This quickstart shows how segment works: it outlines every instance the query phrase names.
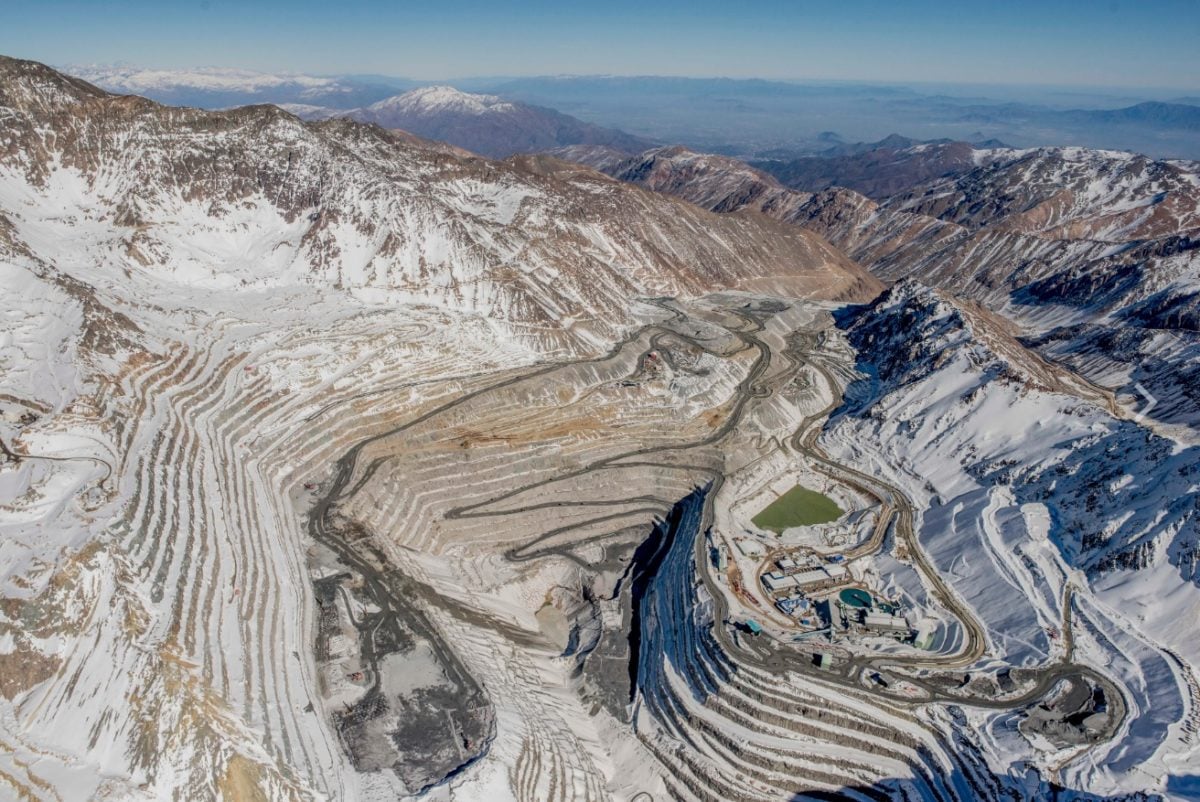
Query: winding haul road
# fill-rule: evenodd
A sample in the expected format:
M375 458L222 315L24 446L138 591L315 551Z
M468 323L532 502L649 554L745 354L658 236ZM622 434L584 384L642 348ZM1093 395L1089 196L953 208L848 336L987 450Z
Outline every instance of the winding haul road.
M363 629L404 625L430 641L455 682L470 694L480 689L431 623L408 599L415 595L487 627L503 625L473 613L382 566L383 553L369 545L371 538L349 538L335 520L336 508L360 490L382 461L360 468L360 455L368 445L396 435L450 411L468 401L578 365L608 361L646 336L649 343L637 358L637 372L643 370L650 352L659 351L671 358L664 345L674 341L723 359L754 351L754 362L737 386L731 410L722 423L702 439L672 445L635 448L597 460L575 470L523 485L482 502L458 506L447 512L446 519L495 518L568 507L596 507L598 514L588 520L550 530L505 552L510 561L528 561L556 554L588 566L575 552L582 543L610 538L614 532L562 544L562 538L572 530L632 517L663 516L676 501L646 494L611 500L554 501L498 510L488 508L541 487L600 471L647 467L707 476L711 487L705 498L701 533L711 526L713 501L725 480L724 473L710 466L654 459L654 455L684 452L718 444L738 428L752 402L770 395L808 367L827 383L832 399L825 408L804 418L785 446L829 476L877 499L884 512L871 537L847 554L855 558L879 552L891 530L934 597L962 623L965 647L953 655L895 656L854 655L833 672L815 667L801 652L782 645L766 654L738 646L725 625L714 626L714 635L731 656L774 673L801 672L819 681L875 692L892 704L921 705L938 702L997 709L1024 707L1047 694L1059 680L1086 678L1103 686L1111 699L1125 700L1111 681L1091 668L1074 663L1071 646L1071 591L1064 600L1064 656L1038 670L1031 689L1004 700L964 693L948 693L935 672L949 672L975 663L987 650L985 627L959 599L924 553L914 530L914 505L898 487L829 458L816 444L826 418L843 403L840 387L829 369L811 354L824 334L823 329L799 333L779 355L791 366L776 373L773 387L763 383L774 353L760 337L766 319L787 307L776 300L763 300L724 310L741 324L724 328L741 346L733 349L713 348L710 338L695 337L683 329L689 315L668 299L652 299L670 318L635 329L601 356L579 361L550 363L478 388L353 446L338 461L310 516L310 536L329 547L365 580L365 591L380 610L361 623ZM925 694L925 698L909 699L867 687L860 679L863 671L902 666L923 670L923 677L903 676ZM728 600L708 570L703 538L696 532L694 564L716 606L716 621L729 620ZM364 658L376 668L369 638L364 638ZM1108 731L1116 731L1126 706L1122 705ZM615 505L618 512L602 511Z
M914 529L914 508L910 499L897 487L830 458L816 444L824 421L844 402L839 384L823 363L794 349L785 354L798 368L805 365L821 375L833 398L825 408L804 418L788 442L789 447L835 480L846 482L874 497L882 507L881 520L868 540L846 552L848 560L880 552L890 527L906 548L907 555L938 602L960 621L967 639L959 654L922 656L890 655L885 656L855 655L844 662L840 674L831 674L784 650L766 658L740 649L740 654L756 655L758 666L774 671L807 671L860 689L864 686L856 679L863 671L903 666L945 671L970 666L985 654L987 642L984 626L951 589L923 551ZM1064 653L1059 660L1038 670L1034 686L1019 695L1000 699L962 693L949 693L926 679L904 675L904 680L920 688L927 696L911 703L946 702L993 709L1017 709L1044 697L1060 680L1087 678L1104 687L1109 699L1122 699L1121 711L1125 710L1122 694L1108 678L1093 669L1073 662L1072 608L1074 589L1068 585L1063 604L1063 625ZM707 562L698 550L696 561L723 618L729 616L724 596L706 570ZM1113 716L1106 736L1119 728L1121 716ZM711 524L711 511L706 509L705 527ZM724 647L735 647L724 632ZM909 701L901 697L887 694L890 701ZM742 333L748 340L756 341L752 334Z

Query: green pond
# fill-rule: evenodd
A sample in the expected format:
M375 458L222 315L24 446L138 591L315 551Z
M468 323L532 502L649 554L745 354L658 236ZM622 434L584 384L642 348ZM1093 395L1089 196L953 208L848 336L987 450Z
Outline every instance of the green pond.
M867 608L872 606L872 597L867 591L857 588L846 588L841 591L839 595L840 599L849 606L860 608Z
M825 523L836 520L844 513L833 500L822 494L798 485L782 495L751 519L756 526L779 534L790 527Z

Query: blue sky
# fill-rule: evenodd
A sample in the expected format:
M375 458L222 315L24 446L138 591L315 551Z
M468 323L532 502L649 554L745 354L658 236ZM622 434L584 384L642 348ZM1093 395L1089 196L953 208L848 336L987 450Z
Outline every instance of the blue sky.
M484 75L587 74L634 74L902 81L948 81L1130 87L1200 88L1200 6L1196 0L1147 0L946 2L853 0L726 0L704 0L504 3L479 0L326 0L242 0L72 0L7 0L0 25L0 52L55 64L128 62L157 68L211 65L317 73L374 73L429 79Z

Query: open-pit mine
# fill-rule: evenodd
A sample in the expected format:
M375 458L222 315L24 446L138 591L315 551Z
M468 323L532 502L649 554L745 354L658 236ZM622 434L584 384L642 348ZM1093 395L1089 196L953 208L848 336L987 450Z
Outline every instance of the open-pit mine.
M491 376L440 392L404 415L378 415L334 464L310 478L310 566L320 607L317 663L325 701L355 765L393 768L410 792L440 781L477 761L513 761L514 790L524 799L647 793L653 798L756 799L851 788L872 799L881 780L930 798L979 799L1001 792L986 766L948 748L943 735L917 712L931 702L1010 712L1060 744L1085 745L1109 739L1124 721L1122 694L1105 676L1074 659L1069 584L1064 585L1054 651L1040 666L993 664L974 678L969 671L987 649L986 626L943 580L914 535L912 502L901 489L831 458L817 442L822 426L856 376L827 305L729 293L684 303L663 298L640 301L646 321L602 356ZM753 525L747 513L793 475L824 484L854 508L843 523L866 521L832 549L798 544ZM913 577L903 601L881 602L879 557ZM644 756L644 771L614 777L608 767L615 748ZM1059 696L1086 695L1055 715ZM397 548L394 562L377 544L381 540ZM370 404L389 405L387 390Z
M1153 799L1200 757L1194 585L1200 486L1197 448L1159 433L1107 391L1026 347L993 312L912 280L885 287L817 233L748 211L721 215L547 156L492 162L408 135L339 119L308 124L270 105L207 113L110 94L39 64L0 59L0 441L0 797L36 800L388 800L651 801Z

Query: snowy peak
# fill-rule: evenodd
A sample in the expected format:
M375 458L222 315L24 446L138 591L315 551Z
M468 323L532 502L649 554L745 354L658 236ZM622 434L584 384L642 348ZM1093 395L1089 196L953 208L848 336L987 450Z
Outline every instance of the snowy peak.
M467 93L448 86L433 86L416 89L382 100L362 108L340 114L359 121L373 123L389 129L400 129L419 136L448 143L488 157L502 158L521 153L541 152L571 145L592 145L609 147L626 154L641 151L651 146L651 142L618 130L601 127L549 109L512 101L493 95ZM327 117L330 113L307 111L301 115L308 119Z
M438 114L449 113L475 115L512 113L517 108L515 104L505 101L494 95L466 93L449 86L431 86L416 89L378 102L367 107L371 111L376 113L397 112L420 114Z

